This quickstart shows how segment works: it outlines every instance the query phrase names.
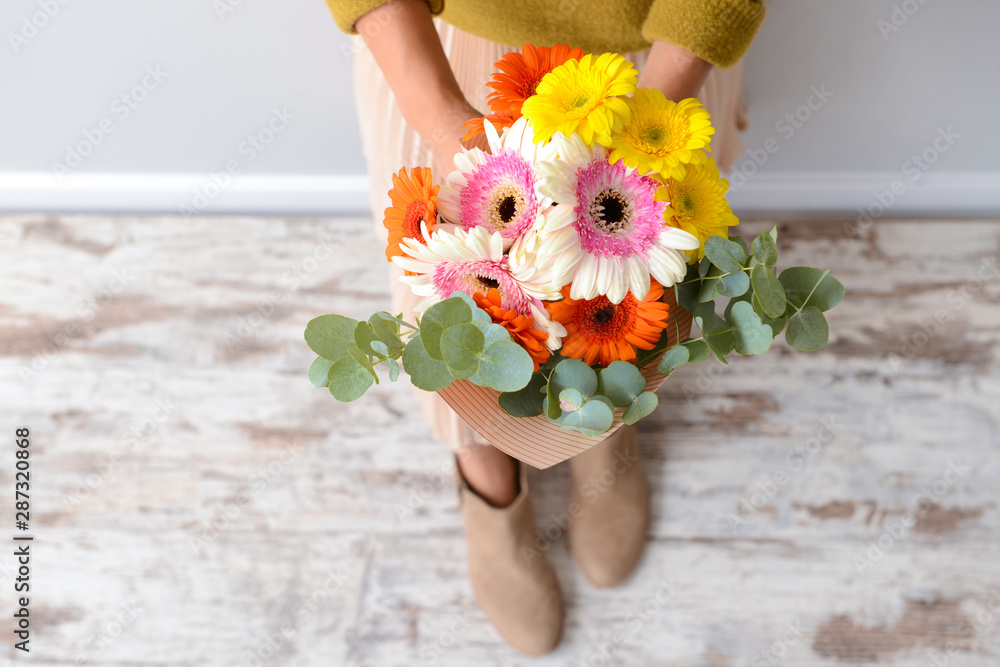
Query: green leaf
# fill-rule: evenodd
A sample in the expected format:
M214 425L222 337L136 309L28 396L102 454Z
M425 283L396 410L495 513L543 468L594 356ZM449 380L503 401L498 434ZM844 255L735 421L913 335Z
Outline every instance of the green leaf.
M751 255L746 240L742 236L736 235L734 236L728 236L729 240L738 244L743 250L747 257Z
M485 385L501 392L515 392L525 387L531 380L534 368L534 364L529 354L519 345L508 339L491 344L480 356L477 378Z
M387 347L378 337L372 325L366 321L359 321L356 326L354 332L354 340L358 349L365 354L371 356L377 356L381 353L373 346L377 343L387 354Z
M738 243L729 240L722 236L713 235L706 239L704 250L705 254L715 266L727 273L741 270L748 257L746 250Z
M368 355L358 348L357 347L348 348L348 355L352 358L371 375L375 384L379 381L378 376Z
M594 436L603 434L610 428L614 420L614 410L610 400L603 396L598 395L587 399L579 409L563 413L558 421L560 428L575 430L587 436ZM567 391L574 391L578 394L582 395L579 391L569 387Z
M560 405L564 412L570 412L578 410L584 406L588 399L578 390L574 388L568 388L560 392L559 399Z
M700 283L700 287L697 299L698 304L711 302L715 299L720 296L719 285L723 271L714 265L709 269L708 273Z
M452 377L445 362L433 359L429 356L423 346L420 333L411 337L407 344L402 357L404 370L408 373L414 386L425 391L437 391L446 387L453 381Z
M500 394L498 401L501 408L510 415L516 417L531 417L541 414L543 410L544 392L546 380L542 372L535 372L530 381L524 388L514 392L505 392Z
M563 359L555 367L550 375L547 387L548 402L546 408L547 417L553 421L559 418L561 411L558 400L558 396L563 389L572 387L577 389L587 396L593 395L597 391L598 381L595 371L583 361L578 359Z
M347 350L356 346L354 332L359 321L339 315L331 314L318 317L310 321L307 325L304 336L309 347L318 355L332 361L336 361L347 355Z
M772 265L776 263L778 258L775 240L771 232L764 232L755 238L752 244L753 255L761 264L768 265ZM776 227L773 231L776 237Z
M734 349L736 343L731 325L716 314L713 303L704 303L699 305L694 314L694 318L697 325L702 332L704 339L712 353L722 362L727 363L724 356Z
M647 391L639 395L636 400L626 410L623 415L623 419L624 423L630 425L651 414L656 408L658 404L658 399L655 393Z
M741 271L722 276L717 282L717 291L721 296L730 297L739 297L746 293L750 286L750 279L746 272Z
M391 382L395 382L398 380L400 373L400 368L398 362L393 358L388 358L385 363L388 369L390 380Z
M687 339L680 344L687 349L689 353L689 363L700 363L706 360L709 354L709 348L707 344L704 340L694 339Z
M646 388L646 381L639 370L631 363L619 360L613 362L607 367L601 370L598 376L598 393L609 398L615 407L629 407Z
M814 351L820 349L828 342L829 334L828 324L823 314L818 308L810 306L793 315L789 320L788 328L785 334L786 341L793 347L802 351Z
M591 396L597 392L598 386L598 375L593 369L580 359L564 359L554 369L549 381L554 388L557 394L565 388L574 387L586 396Z
M784 314L786 306L786 296L785 291L781 283L775 275L772 269L762 265L758 265L752 270L751 279L755 295L762 309L769 317L776 318ZM770 239L770 235L764 237Z
M691 265L684 280L680 283L675 283L674 287L676 303L682 308L690 312L694 310L698 302L697 300L700 289L700 281L698 278L697 268Z
M827 271L808 267L791 267L781 272L779 280L785 291L786 297L796 311L810 307L814 307L821 311L826 311L834 307L845 297L845 287Z
M445 362L454 376L457 371L462 378L469 377L478 369L480 353L484 350L485 336L472 322L453 326L445 330L441 338L441 347Z
M735 337L735 349L739 354L748 355L762 354L769 349L773 336L771 327L762 322L750 303L742 301L735 304L731 312L730 321L733 327L733 333Z
M328 374L333 362L322 357L317 357L312 363L309 370L309 378L313 385L319 388L326 388L329 384Z
M349 402L361 397L374 382L370 372L351 356L344 356L333 364L329 371L329 390L336 399L343 402Z
M436 304L426 311L421 320L420 329L424 349L431 358L437 360L444 360L443 353L441 349L441 339L445 330L455 325L472 322L473 316L472 309L461 297L451 297Z
M368 321L378 338L388 349L388 354L394 357L398 357L405 348L405 344L401 339L399 334L400 330L400 325L397 319L385 312L377 312L370 317Z
M707 256L702 258L702 259L698 265L698 273L699 277L705 277L708 273L710 269L713 265L710 259Z
M690 355L689 348L682 345L677 345L667 350L657 366L657 371L663 375L668 375L676 368L688 362Z

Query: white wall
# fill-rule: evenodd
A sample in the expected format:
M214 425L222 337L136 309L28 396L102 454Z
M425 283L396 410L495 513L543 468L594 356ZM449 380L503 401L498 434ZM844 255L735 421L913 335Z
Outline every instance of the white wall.
M365 205L363 163L354 123L349 42L336 28L323 0L287 0L279 4L247 0L150 0L142 3L99 0L4 0L0 15L0 209L178 211L183 206L217 213L234 211L324 213L361 210ZM744 139L751 156L736 165L748 178L733 174L734 201L741 210L853 210L874 201L874 192L899 180L904 186L890 212L935 211L1000 212L1000 136L995 118L1000 104L1000 45L992 34L1000 23L1000 3L972 0L896 0L898 29L884 35L877 21L893 22L893 1L842 4L816 0L775 0L746 64L751 126ZM903 167L912 155L933 149L937 129L951 127L958 136L926 171ZM225 170L228 164L241 173L216 196L199 201L194 193L216 194L208 174ZM817 110L802 109L814 87L833 93ZM274 138L260 151L247 138L263 132L273 122ZM77 166L69 151L80 145L94 148ZM54 177L55 162L73 167L70 177ZM782 118L797 111L806 121L796 127ZM276 108L290 118L274 119Z

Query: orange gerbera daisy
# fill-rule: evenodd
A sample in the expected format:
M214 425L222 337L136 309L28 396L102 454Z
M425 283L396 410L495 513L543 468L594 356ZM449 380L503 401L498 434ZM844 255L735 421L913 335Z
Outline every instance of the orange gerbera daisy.
M393 187L389 192L392 205L385 209L383 223L388 231L388 242L385 254L389 262L393 256L405 254L401 246L403 238L414 238L426 245L426 240L421 233L421 222L426 223L428 231L433 230L436 218L436 208L439 185L432 185L432 169L424 167L416 167L408 171L405 167L392 176Z
M613 304L605 295L587 300L576 300L569 298L570 286L563 287L564 301L545 303L554 320L564 325L567 331L561 351L563 357L583 359L589 366L596 362L605 367L617 360L632 362L636 360L636 348L647 350L655 346L666 326L670 307L661 301L664 289L655 281L651 281L650 290L643 300L637 300L630 291L621 303Z
M520 315L514 310L504 310L501 305L501 297L499 291L491 288L485 296L479 292L474 294L475 302L492 318L493 322L506 328L515 342L522 346L530 355L534 363L535 372L550 358L550 353L546 345L548 334L532 328L534 317Z
M462 141L469 141L475 137L485 132L484 123L489 121L494 127L500 135L504 129L512 125L517 119L514 114L505 111L503 112L493 113L481 118L472 118L461 125L461 129L466 129L466 134L462 137Z
M580 59L585 55L584 50L561 44L550 47L536 47L530 44L525 44L520 52L508 52L494 66L501 71L493 74L492 80L486 85L494 90L486 98L493 113L510 112L516 120L521 114L521 107L525 99L535 94L536 88L543 76L570 59Z

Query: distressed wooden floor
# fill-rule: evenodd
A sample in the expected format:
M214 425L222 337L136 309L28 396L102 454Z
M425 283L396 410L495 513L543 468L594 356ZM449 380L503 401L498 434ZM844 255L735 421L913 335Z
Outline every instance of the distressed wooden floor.
M782 345L764 357L682 368L661 390L661 407L645 424L640 441L654 497L654 521L645 557L632 581L612 592L590 589L573 567L560 526L569 484L565 465L532 476L541 542L557 568L569 604L565 641L554 656L522 660L502 643L472 601L447 447L433 441L406 386L381 386L369 400L343 406L309 385L305 373L312 356L301 339L306 320L331 310L359 316L386 305L385 259L364 220L317 219L44 217L0 217L0 515L12 520L13 429L27 425L33 433L33 665L538 666L789 665L879 664L989 666L1000 665L1000 279L996 266L1000 221L882 222L858 239L842 222L787 224L780 231L781 264L832 267L849 291L846 302L831 313L832 343L818 354L795 353ZM12 618L13 548L4 546L1 617ZM0 662L29 662L12 648L7 620Z

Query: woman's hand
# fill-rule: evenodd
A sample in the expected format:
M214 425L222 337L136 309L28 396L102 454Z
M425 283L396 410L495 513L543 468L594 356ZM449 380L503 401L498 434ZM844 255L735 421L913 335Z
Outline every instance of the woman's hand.
M683 48L668 42L658 40L653 42L648 58L639 76L638 83L639 87L655 88L661 90L668 99L675 101L698 96L712 68L711 64Z
M454 168L453 157L462 147L461 137L466 133L460 126L466 121L483 115L466 100L454 76L433 23L429 7L425 0L391 0L365 13L355 24L387 80L406 121L415 129L434 154L434 173L441 183ZM485 136L479 146L485 148Z
M426 131L418 131L426 143L430 146L434 160L433 169L439 183L443 183L454 168L454 156L464 148L469 149L475 147L488 152L488 144L485 134L480 134L469 141L462 141L467 129L460 127L467 121L484 115L463 100L461 104L442 111L426 121Z

